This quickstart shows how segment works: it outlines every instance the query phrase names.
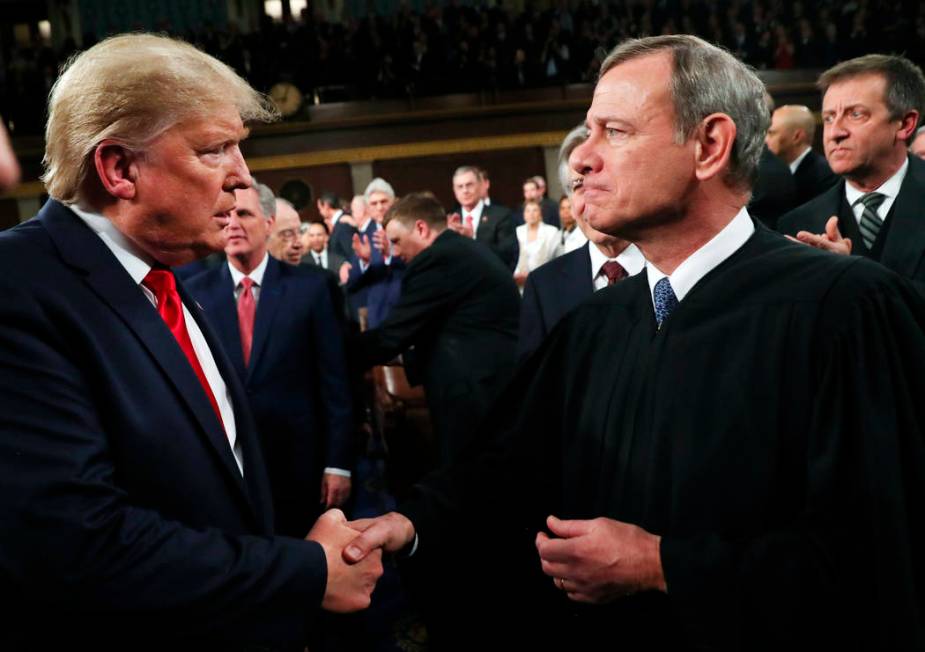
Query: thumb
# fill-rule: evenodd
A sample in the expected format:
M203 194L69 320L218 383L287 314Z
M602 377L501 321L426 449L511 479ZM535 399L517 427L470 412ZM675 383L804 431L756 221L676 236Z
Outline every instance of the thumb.
M347 520L343 512L339 509L334 508L326 511L318 520L324 519L333 523L340 524L346 524Z
M582 520L561 520L554 516L550 515L547 519L547 526L554 534L562 538L571 538L584 535L588 530L588 521Z
M379 524L374 524L368 528L361 534L355 538L346 546L342 554L345 561L352 564L360 562L374 550L382 548L385 542L385 536Z

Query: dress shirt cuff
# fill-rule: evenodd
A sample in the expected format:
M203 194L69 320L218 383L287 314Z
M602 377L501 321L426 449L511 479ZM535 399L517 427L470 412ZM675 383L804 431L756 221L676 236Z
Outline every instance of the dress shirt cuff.
M392 255L390 254L384 258L384 264L386 265L390 265L392 260Z
M345 477L350 478L352 475L351 471L334 467L327 467L323 470L324 474L336 475Z

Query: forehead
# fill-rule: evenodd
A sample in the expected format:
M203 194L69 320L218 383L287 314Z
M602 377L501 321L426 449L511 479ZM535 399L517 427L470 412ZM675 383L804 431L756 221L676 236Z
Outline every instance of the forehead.
M459 174L455 176L453 180L454 184L460 185L464 185L476 182L476 176L472 171L468 171Z
M397 219L391 219L385 227L387 235L391 238L397 237L409 231L409 229Z
M275 219L276 231L300 227L300 220L298 214L287 206L278 206L278 211Z
M823 108L833 108L837 105L842 104L846 105L859 104L870 106L878 104L885 105L886 79L881 73L868 73L836 81L829 86L825 93L823 100Z
M235 106L222 104L209 109L206 114L187 117L169 129L167 133L174 132L179 134L191 142L206 144L211 142L238 141L243 140L248 133Z
M377 191L370 194L369 203L380 203L384 201L388 201L392 199L385 192Z
M668 52L660 52L639 57L616 65L603 76L595 88L591 107L588 113L589 121L599 121L611 118L628 119L638 116L648 117L656 115L673 115L669 86L672 69L672 58Z
M321 235L325 233L325 230L323 226L317 223L311 223L308 228L308 232L313 235Z

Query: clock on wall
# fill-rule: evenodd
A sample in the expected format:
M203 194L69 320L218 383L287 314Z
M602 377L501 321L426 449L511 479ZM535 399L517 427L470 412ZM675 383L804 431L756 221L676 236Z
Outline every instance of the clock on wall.
M287 118L292 116L298 112L302 105L303 100L303 96L300 90L293 83L284 81L277 83L271 87L269 94L270 99L274 102L283 117Z

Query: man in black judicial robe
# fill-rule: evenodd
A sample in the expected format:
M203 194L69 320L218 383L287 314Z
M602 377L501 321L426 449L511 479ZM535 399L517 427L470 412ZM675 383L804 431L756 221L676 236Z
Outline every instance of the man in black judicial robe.
M743 208L768 119L760 117L762 82L727 53L691 36L666 36L624 42L605 60L588 117L590 136L571 156L572 169L582 175L586 217L594 228L632 239L647 257L646 271L597 293L563 321L522 368L481 426L485 436L450 473L430 478L398 513L354 524L366 530L345 552L353 560L380 544L391 550L415 548L409 566L442 536L441 525L453 519L471 524L473 554L484 548L522 569L541 567L547 595L526 575L476 577L472 580L530 608L537 649L588 649L601 643L627 650L923 649L925 624L922 510L925 506L925 334L925 305L904 279L864 258L839 257L796 245L754 223ZM485 529L485 520L502 513L508 526ZM539 559L517 556L534 537ZM662 189L658 196L638 192L645 179ZM702 84L713 89L711 104L701 104ZM670 145L677 132L688 133L685 143Z

